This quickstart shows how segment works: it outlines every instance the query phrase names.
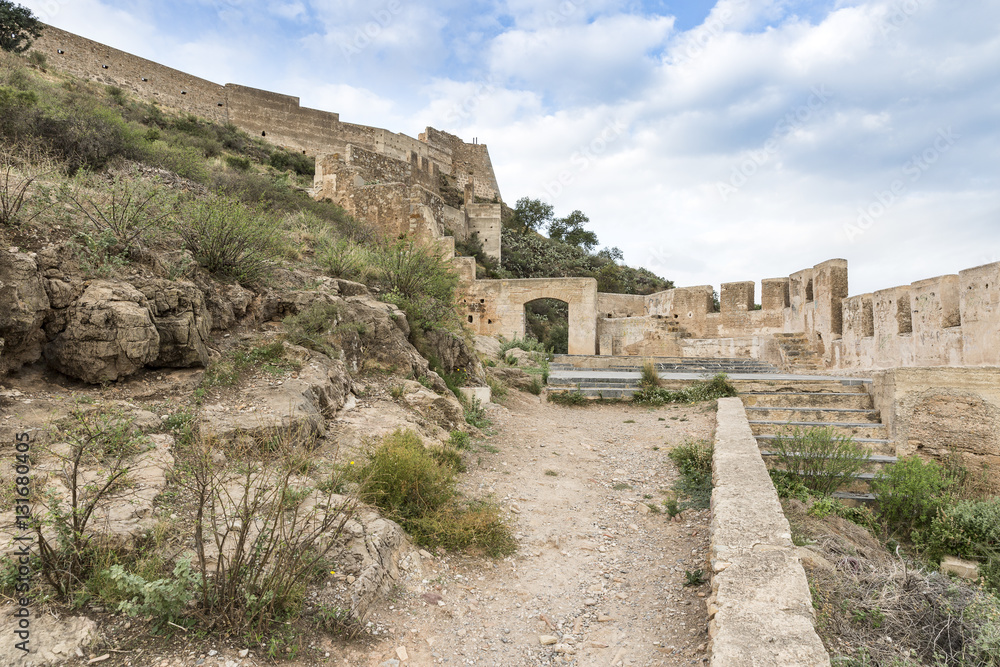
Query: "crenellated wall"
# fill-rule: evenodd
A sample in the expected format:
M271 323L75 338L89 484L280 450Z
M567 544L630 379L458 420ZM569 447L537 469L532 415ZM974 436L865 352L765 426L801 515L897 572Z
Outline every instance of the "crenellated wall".
M845 299L843 303L843 336L831 344L827 358L829 367L841 369L941 366L1000 366L1000 262L965 270L956 275L941 276Z

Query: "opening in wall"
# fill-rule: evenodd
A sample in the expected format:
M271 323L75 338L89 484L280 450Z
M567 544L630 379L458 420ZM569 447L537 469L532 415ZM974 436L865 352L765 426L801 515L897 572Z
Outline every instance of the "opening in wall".
M807 302L811 302L814 300L813 291L813 280L809 279L806 285L806 290L805 299Z
M862 329L862 335L865 337L870 337L874 336L873 305L871 299L865 299L862 304L862 315L861 319Z
M904 295L899 297L897 304L897 315L898 333L903 334L907 334L912 333L912 320L909 296Z

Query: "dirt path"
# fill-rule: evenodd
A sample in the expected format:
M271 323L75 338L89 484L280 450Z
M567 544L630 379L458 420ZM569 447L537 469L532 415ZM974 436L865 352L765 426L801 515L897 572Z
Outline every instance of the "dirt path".
M528 394L517 394L492 411L496 434L478 445L478 452L472 453L464 490L469 496L491 495L510 511L521 545L516 555L498 562L440 555L423 561L423 576L412 576L371 616L372 628L381 639L343 655L344 664L377 666L450 664L513 667L523 665L702 665L707 641L705 602L708 586L685 587L686 572L706 568L708 511L687 510L679 522L650 510L646 503L661 504L676 475L666 451L689 438L710 438L716 416L709 405L647 409L624 405L566 408L540 402Z

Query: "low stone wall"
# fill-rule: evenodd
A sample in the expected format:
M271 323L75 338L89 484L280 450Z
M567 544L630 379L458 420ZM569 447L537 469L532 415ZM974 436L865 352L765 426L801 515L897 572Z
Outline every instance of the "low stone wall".
M879 410L899 457L914 455L942 460L956 453L966 466L978 471L984 466L990 471L987 480L993 492L1000 493L1000 408L1000 367L962 368L935 367L931 368L898 368L872 372L873 383L870 387L875 409Z
M765 666L796 667L830 666L830 659L814 629L814 613L805 573L791 540L790 529L750 428L740 398L720 398L713 464L714 482L710 547L712 575L712 594L708 603L712 666L717 667Z

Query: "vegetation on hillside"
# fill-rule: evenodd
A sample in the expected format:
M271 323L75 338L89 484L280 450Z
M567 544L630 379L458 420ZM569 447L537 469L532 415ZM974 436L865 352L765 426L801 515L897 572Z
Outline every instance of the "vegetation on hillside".
M457 278L437 253L408 241L383 238L332 203L314 201L307 192L315 167L311 158L264 143L234 127L171 111L131 97L125 91L45 70L45 61L0 50L0 239L29 253L57 243L75 280L102 278L125 280L154 275L221 283L237 282L257 290L306 290L330 276L364 281L380 298L404 309L415 345L427 331L461 329L454 306ZM92 538L87 518L112 498L132 491L130 471L151 446L126 415L82 409L52 437L70 449L45 452L65 462L67 487L80 492L39 507L38 562L47 596L74 607L94 604L151 619L157 629L199 627L237 636L251 645L269 637L268 651L285 651L282 643L315 615L347 623L347 609L306 609L306 590L331 573L343 527L352 514L351 483L334 474L318 480L330 463L299 443L299 433L275 433L265 442L222 443L199 432L194 414L205 391L237 386L251 371L280 372L296 370L279 337L263 348L240 342L211 363L192 398L191 413L172 415L162 423L175 438L175 467L169 490L155 501L197 519L181 522L163 519L151 534L128 546ZM495 507L462 501L454 489L462 460L450 448L434 463L449 500L425 514L407 509L406 522L424 544L506 555L517 545ZM362 322L336 326L332 312L317 307L288 319L286 340L338 357L340 340L364 330ZM11 593L17 573L0 567L0 593ZM240 542L226 559L212 554L225 539ZM212 524L221 508L234 512L225 531ZM481 407L471 405L466 419L486 426ZM235 509L227 505L236 486L245 502ZM179 545L194 545L193 558L178 558ZM398 482L421 470L390 470ZM92 480L86 466L99 468L103 477Z
M876 501L873 506L851 506L830 496L834 490L857 483L853 475L868 465L868 451L828 429L784 433L775 446L775 468L770 472L793 525L793 538L797 544L816 544L815 551L824 557L840 559L835 578L821 568L810 568L814 603L818 613L818 628L837 664L856 666L936 665L995 666L1000 655L1000 502L989 490L987 470L968 469L956 456L941 463L908 456L876 473L871 485ZM934 572L945 554L978 560L980 581L961 583Z

